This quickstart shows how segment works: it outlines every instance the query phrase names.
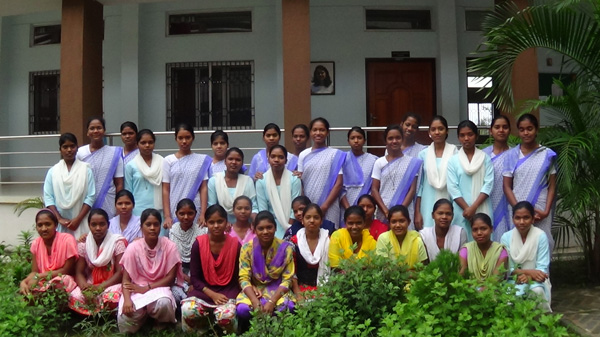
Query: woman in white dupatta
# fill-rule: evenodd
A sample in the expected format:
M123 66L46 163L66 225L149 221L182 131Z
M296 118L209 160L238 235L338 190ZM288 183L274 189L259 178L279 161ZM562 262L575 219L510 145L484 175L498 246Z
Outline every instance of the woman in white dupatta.
M87 224L87 215L94 203L95 193L95 185L92 171L88 164L77 159L76 158L78 144L75 136L71 133L65 133L60 136L59 141L59 147L62 159L48 171L45 180L43 189L45 206L51 210L56 216L58 220L58 232L67 233L74 235L76 239L89 231Z
M520 201L513 208L513 220L515 228L505 233L501 238L501 242L507 249L509 253L509 271L511 276L516 276L516 281L517 295L523 295L529 290L543 299L540 306L548 312L551 312L551 284L549 278L549 271L550 255L549 244L545 234L542 230L533 226L535 213L534 207L527 201Z
M466 120L459 123L458 128L458 138L462 146L458 153L451 158L448 163L447 184L448 191L454 203L454 219L453 224L460 226L466 231L468 242L473 240L471 232L471 219L477 213L485 213L493 219L493 211L489 195L491 194L494 184L494 167L488 155L474 146L478 136L478 128L471 120Z
M524 114L517 121L518 132L522 142L507 153L505 160L505 168L503 174L503 190L510 205L514 206L519 201L527 200L535 207L534 221L536 226L545 232L552 252L554 247L554 240L551 232L556 194L556 170L555 166L556 154L553 150L539 144L536 139L539 126L537 118L531 114Z
M142 129L137 134L137 142L139 151L131 161L126 165L125 172L125 189L130 191L133 195L135 200L135 206L133 210L133 214L139 217L143 211L148 208L153 208L159 210L163 210L162 193L163 167L164 158L154 152L156 138L153 132L148 129Z
M90 144L82 146L77 152L77 159L88 163L92 170L95 183L95 201L91 208L101 208L108 212L109 217L115 216L115 194L123 188L124 169L122 157L122 147L104 145L104 138L106 130L105 122L103 118L94 117L89 120L87 126L87 135L90 140Z
M292 206L292 200L301 195L301 182L299 178L293 175L291 171L286 168L287 156L287 151L285 147L281 145L275 145L269 149L268 157L269 156L270 169L266 171L262 179L256 180L256 191L258 206L258 211L266 210L275 215L277 226L275 236L282 240L286 231L290 227L294 217Z
M250 167L247 174L255 181L262 178L264 173L270 168L269 163L269 159L268 157L272 147L279 144L281 136L281 131L278 125L273 123L269 123L264 127L263 134L263 140L267 148L258 151L258 153L253 156ZM298 157L292 153L288 153L285 167L291 171L297 170Z
M252 178L239 172L243 164L244 154L238 147L233 147L227 150L225 160L227 167L226 171L217 173L209 179L208 186L208 206L219 204L225 209L228 215L228 222L233 224L236 220L233 210L233 204L235 199L239 196L244 195L251 199L252 203L252 219L258 212L256 197L256 192Z
M126 239L122 235L110 233L108 215L103 209L93 209L90 213L88 219L90 233L86 238L85 242L78 242L78 252L80 257L76 265L75 280L78 286L69 295L69 307L80 314L90 315L99 311L103 308L116 309L122 292L121 290L122 268L119 263L127 245ZM98 290L102 292L97 296L95 303L89 303L84 294L84 290Z
M193 153L191 149L195 137L193 128L189 125L185 124L181 124L176 127L175 134L175 139L178 145L178 150L175 154L167 156L163 161L162 184L162 191L164 219L163 228L168 230L177 221L176 216L176 205L182 199L187 198L193 200L198 212L195 221L200 225L204 224L204 216L207 206L207 183L211 160L209 156L202 154ZM161 236L168 235L167 231L161 230Z
M433 227L434 223L432 218L422 215L427 215L437 201L443 198L448 199L450 198L447 188L447 167L450 159L457 151L456 146L446 142L448 135L448 124L445 118L441 116L435 116L430 124L429 135L432 140L430 146L420 152L418 157L423 161L423 166L420 181L418 184L417 197L415 203L414 221L415 229L419 230L426 227Z
M499 241L504 233L511 229L511 222L509 216L509 205L503 190L503 181L504 159L509 151L508 140L511 128L509 118L503 115L497 115L492 121L490 129L490 134L494 140L493 144L481 150L490 156L494 169L494 187L490 195L490 199L492 203L493 211L493 232L492 237L494 241Z
M462 246L467 242L465 230L461 227L455 225L451 225L453 218L453 211L452 202L447 199L439 199L434 205L431 215L435 224L433 227L426 227L419 232L426 247L430 262L434 260L442 249L449 250L456 254Z
M309 199L320 206L326 219L336 224L336 228L340 228L340 205L339 200L343 182L343 172L342 167L345 160L345 153L337 149L334 149L327 146L327 139L329 132L329 122L321 116L312 120L309 128L313 146L305 150L299 155L298 168L303 183L304 193Z
M311 203L303 210L303 223L304 227L298 231L296 235L291 238L291 242L295 244L294 252L296 271L296 277L293 281L293 291L299 301L304 299L302 292L309 290L314 290L319 286L326 282L330 271L328 264L329 260L328 256L330 241L328 230L321 228L321 224L323 220L323 215L322 211L318 205Z

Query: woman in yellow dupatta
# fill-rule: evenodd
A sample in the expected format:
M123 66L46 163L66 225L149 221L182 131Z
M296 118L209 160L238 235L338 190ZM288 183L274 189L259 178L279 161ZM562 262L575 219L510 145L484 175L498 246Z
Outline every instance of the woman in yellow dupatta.
M461 265L460 273L464 275L466 269L472 277L478 280L482 281L493 275L498 275L500 266L504 265L505 269L508 267L508 253L502 244L491 240L493 229L491 218L486 213L478 213L473 216L471 225L474 241L467 243L459 250L459 254Z
M395 259L402 255L404 263L410 268L413 268L415 264L421 262L425 264L429 263L427 252L424 244L418 232L413 230L408 230L410 223L410 217L408 209L402 205L395 205L388 210L388 221L390 225L390 230L380 235L377 241L376 250L377 255L387 257L391 259Z
M353 256L360 259L366 256L366 252L375 250L376 246L376 241L365 227L365 212L360 206L351 206L344 212L344 219L346 227L338 230L333 233L330 239L330 243L328 255L331 268L338 268L341 260L348 259Z

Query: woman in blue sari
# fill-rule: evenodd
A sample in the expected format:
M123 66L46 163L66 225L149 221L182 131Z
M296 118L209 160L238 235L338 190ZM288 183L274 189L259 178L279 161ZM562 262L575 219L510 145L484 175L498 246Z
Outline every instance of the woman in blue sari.
M346 157L343 169L343 181L344 191L341 199L341 203L344 209L357 204L359 196L370 193L372 181L371 175L377 157L372 154L364 152L364 147L366 139L366 135L364 130L358 126L354 126L348 133L348 140L351 150L346 153Z
M345 153L339 150L331 148L327 146L327 137L329 133L329 122L321 116L312 120L309 128L312 141L312 147L305 150L299 155L298 166L298 171L301 175L304 189L304 194L312 201L319 205L325 215L326 219L334 223L339 227L340 217L340 205L339 200L343 182L343 174L342 169L345 158Z
M554 245L554 241L551 230L556 192L556 170L555 165L556 153L552 150L539 144L536 139L539 126L537 118L530 114L524 114L517 121L518 132L522 142L507 153L503 175L503 189L507 199L512 207L520 201L527 201L534 205L535 210L534 225L545 232L552 252Z
M248 174L254 180L262 179L264 173L270 168L268 155L273 146L279 144L281 136L281 131L278 125L273 123L269 123L264 127L263 134L263 140L266 146L266 148L259 151L252 159ZM296 170L298 162L298 157L291 153L288 153L287 158L286 168L291 171Z

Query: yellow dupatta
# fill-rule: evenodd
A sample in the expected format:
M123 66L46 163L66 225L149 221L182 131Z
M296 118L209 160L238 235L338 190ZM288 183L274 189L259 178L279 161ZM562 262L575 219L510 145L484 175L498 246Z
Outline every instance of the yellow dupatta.
M467 258L468 270L474 278L482 281L492 275L501 253L504 246L496 242L492 242L492 244L488 250L485 257L483 255L476 242L472 241L463 246L467 248Z
M359 259L360 259L366 256L366 252L376 250L376 242L367 229L362 230L362 244L359 252L355 254L351 248L353 244L353 242L348 230L345 227L334 232L330 240L329 258L330 266L333 267L338 267L341 260L349 258L354 255Z
M417 263L421 262L419 250L419 243L422 243L420 235L417 231L409 230L406 235L401 246L396 236L391 230L384 233L379 237L377 242L378 250L384 249L387 250L391 246L395 257L401 256L405 257L404 263L411 267L412 267ZM380 255L386 255L385 253Z

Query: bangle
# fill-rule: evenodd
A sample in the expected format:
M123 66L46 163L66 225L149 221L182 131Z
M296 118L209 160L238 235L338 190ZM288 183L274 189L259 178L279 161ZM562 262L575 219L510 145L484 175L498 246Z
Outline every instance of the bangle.
M207 289L206 285L205 288L204 286L201 290L204 294Z
M270 299L268 299L268 302L274 304L274 302Z

